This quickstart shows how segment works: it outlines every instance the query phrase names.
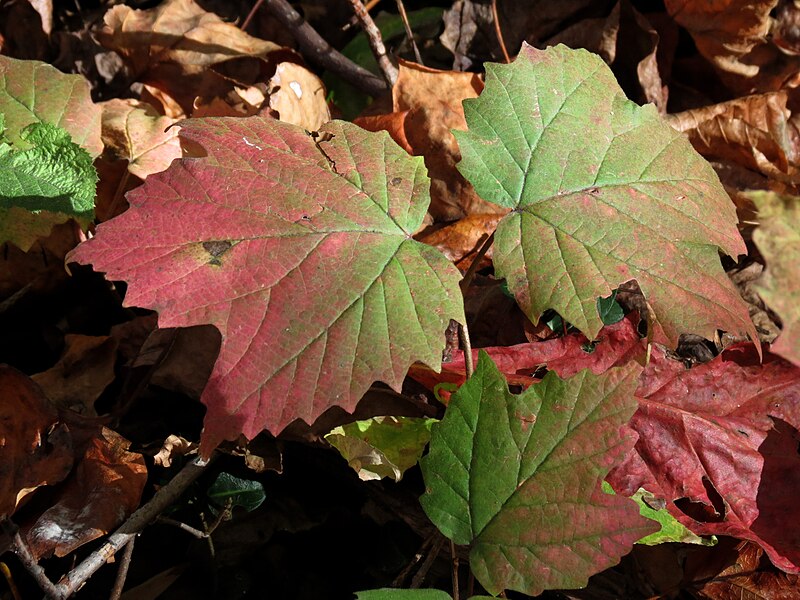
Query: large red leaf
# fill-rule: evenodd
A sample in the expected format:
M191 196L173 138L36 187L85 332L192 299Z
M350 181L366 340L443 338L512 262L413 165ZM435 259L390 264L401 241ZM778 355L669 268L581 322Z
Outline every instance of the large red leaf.
M265 428L277 433L298 417L310 422L333 404L351 410L375 379L399 389L409 365L416 359L437 368L441 361L445 329L450 319L464 321L457 270L435 249L411 239L427 210L429 182L421 158L411 158L384 133L374 134L344 122L328 123L314 139L301 128L274 120L254 117L247 119L217 118L190 120L182 124L181 136L204 149L206 157L180 159L128 195L131 210L98 228L96 237L76 249L71 258L129 283L125 304L157 309L162 328L211 323L223 334L220 355L201 399L208 407L203 440L206 453L222 440L254 436Z
M728 349L708 363L687 371L656 350L638 388L639 407L630 424L640 435L634 451L622 465L610 473L608 480L619 491L628 495L643 487L666 499L671 513L694 532L703 535L728 535L757 542L763 547L774 564L787 572L800 572L800 523L796 518L796 501L800 494L800 457L797 452L800 426L800 369L768 352L761 365L756 348L751 344L741 344Z

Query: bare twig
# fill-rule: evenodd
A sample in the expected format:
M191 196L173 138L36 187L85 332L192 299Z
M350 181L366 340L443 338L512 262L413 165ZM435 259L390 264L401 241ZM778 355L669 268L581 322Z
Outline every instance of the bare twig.
M462 290L464 293L471 283L474 277L480 263L486 253L493 243L495 232L492 232L489 236L484 239L470 266L461 281L460 284Z
M91 554L81 563L61 578L58 584L52 584L35 561L29 569L33 575L31 568L40 569L44 580L36 580L49 597L58 600L64 600L76 592L92 575L159 515L176 501L190 485L205 471L211 460L205 461L198 457L190 462L169 482L155 493L151 500L131 515L128 520L109 537L102 547ZM28 550L28 556L32 559ZM20 554L20 559L24 561Z
M412 46L417 64L424 65L412 31L404 5L403 0L396 0L397 7L405 29L406 35Z
M416 589L420 588L435 559L437 558L443 545L446 540L442 535L437 532L436 538L428 552L425 559L417 572L412 579L410 586L411 589Z
M497 0L492 0L491 5L496 35L506 63L510 63L511 60L506 47L500 25L497 7Z
M354 16L342 27L342 31L347 31L352 27L359 24L358 18ZM369 0L365 5L365 9L370 12L381 0Z
M469 379L474 372L474 363L472 353L471 343L467 326L459 323L459 333L462 349L464 353L465 363L465 370L466 378Z
M258 7L262 4L269 10L273 17L289 30L297 41L306 58L322 67L330 70L359 89L373 96L377 96L387 92L389 88L385 82L379 77L356 64L330 46L303 18L286 0L260 0L250 13L254 14Z
M451 539L450 545L452 560L452 578L453 596L453 600L460 600L459 585L459 558L453 541Z
M109 597L110 600L117 600L121 597L131 561L136 537L132 537L125 547L118 569L117 576Z
M397 69L389 58L382 40L381 34L361 0L350 0L354 12L367 36L370 46L387 83L392 87L397 79L398 73Z
M199 539L207 539L208 534L185 523L163 516L159 516L156 520L157 523L174 526L182 530Z
M12 551L16 554L20 561L36 582L49 598L60 599L66 598L61 592L56 585L51 582L40 565L33 556L30 550L18 531L13 535L12 547Z

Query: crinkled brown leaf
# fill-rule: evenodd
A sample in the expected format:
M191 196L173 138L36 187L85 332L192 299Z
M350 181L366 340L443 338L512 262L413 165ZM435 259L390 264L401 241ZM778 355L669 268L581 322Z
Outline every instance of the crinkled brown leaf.
M79 434L88 437L82 444L83 453L74 471L61 490L54 505L41 514L27 530L27 541L36 559L53 555L60 557L66 556L79 547L110 532L138 507L147 477L147 471L142 454L127 451L131 443L111 429L91 425Z
M781 91L742 97L726 102L669 115L667 119L674 128L687 134L695 149L705 157L727 160L759 172L766 176L794 184L800 183L800 133L787 105L788 91Z
M73 463L72 437L68 428L59 418L57 411L49 402L39 387L25 375L8 365L0 365L0 477L0 517L10 516L27 495L42 485L50 485L60 482L68 475Z
M191 78L198 77L210 66L238 56L253 56L262 57L280 48L276 44L250 36L234 24L225 22L215 14L204 10L193 0L167 0L148 10L137 10L125 5L117 5L106 13L103 26L97 33L97 37L104 46L117 52L123 57L134 79L143 82L177 100L186 112L190 113L199 80Z
M326 101L326 91L323 83L316 75L304 67L292 62L282 62L276 68L275 73L270 80L269 106L277 112L280 120L300 126L309 131L316 131L325 123L329 121L331 116Z

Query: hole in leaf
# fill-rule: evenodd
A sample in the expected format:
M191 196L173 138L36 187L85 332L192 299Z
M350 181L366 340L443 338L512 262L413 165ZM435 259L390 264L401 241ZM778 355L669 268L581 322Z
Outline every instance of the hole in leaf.
M684 497L676 500L675 505L686 515L699 522L714 523L721 522L725 519L726 511L725 504L723 499L709 479L705 476L701 479L707 495L712 505L697 501L694 501Z

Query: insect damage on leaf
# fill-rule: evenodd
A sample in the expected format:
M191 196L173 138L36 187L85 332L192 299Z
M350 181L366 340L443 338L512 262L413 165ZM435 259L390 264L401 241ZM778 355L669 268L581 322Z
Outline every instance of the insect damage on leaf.
M226 240L221 240L219 241L213 241L203 242L202 246L207 251L211 258L208 260L208 264L215 266L221 266L222 262L221 257L234 246L234 243Z

